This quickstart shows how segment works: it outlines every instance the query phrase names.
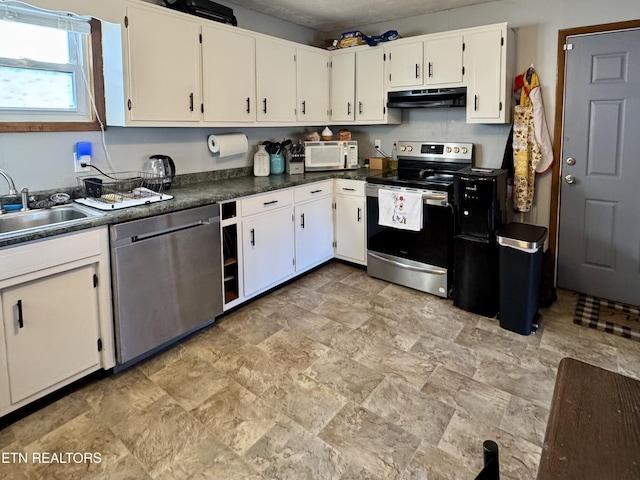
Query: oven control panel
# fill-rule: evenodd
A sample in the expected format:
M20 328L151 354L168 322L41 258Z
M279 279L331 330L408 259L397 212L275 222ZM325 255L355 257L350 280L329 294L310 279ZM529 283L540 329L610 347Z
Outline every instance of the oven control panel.
M428 142L430 141L398 141L397 146L398 156L410 158L420 158L432 160L451 161L458 161L466 163L471 163L473 159L473 150L474 145L470 143Z

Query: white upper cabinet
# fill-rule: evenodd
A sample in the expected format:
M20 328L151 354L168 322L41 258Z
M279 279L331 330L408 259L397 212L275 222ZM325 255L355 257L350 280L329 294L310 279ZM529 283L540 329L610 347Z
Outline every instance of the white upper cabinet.
M199 122L201 118L201 59L199 37L201 24L188 18L181 18L169 11L137 4L133 5L127 4L125 21L127 40L129 83L129 97L126 101L129 112L129 121L150 124L157 122L171 122L175 124L194 122Z
M296 49L294 45L288 42L258 37L256 41L256 86L258 107L256 120L266 122L278 122L283 123L296 121L296 65L295 61Z
M389 89L400 90L409 87L415 87L423 85L423 41L418 41L409 43L402 43L395 45L392 41L387 48L387 54L389 58Z
M255 93L255 37L242 30L231 27L212 25L203 25L202 29L203 41L202 45L204 117L204 122L229 123L250 123L255 122L257 109Z
M507 93L511 87L513 59L513 42L507 40L511 32L504 23L474 30L465 34L466 49L465 54L465 61L467 89L467 123L509 123L511 116L511 95Z
M401 41L397 45L392 42L385 48L389 58L388 69L388 84L390 90L400 90L423 87L425 88L443 86L459 86L463 84L463 33L446 34L435 34L423 36L420 41Z
M297 68L297 121L304 122L326 123L328 121L329 103L329 53L319 49L312 49L298 48L296 64Z
M429 86L439 86L437 85L450 86L461 85L463 81L463 34L456 34L456 35L437 37L425 40L424 45L424 72L425 84Z
M356 53L356 96L357 100L356 111L356 118L358 121L375 122L380 122L385 120L386 107L386 94L384 78L384 49L380 48L370 48L362 49Z
M355 52L340 52L331 55L331 73L330 77L331 89L331 120L334 122L353 122L355 119L355 112L354 108L355 98Z

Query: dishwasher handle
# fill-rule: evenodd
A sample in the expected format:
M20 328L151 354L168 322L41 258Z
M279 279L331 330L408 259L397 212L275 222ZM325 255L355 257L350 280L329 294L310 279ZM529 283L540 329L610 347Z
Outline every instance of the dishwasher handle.
M133 243L141 241L163 235L165 235L185 230L205 225L209 225L212 223L209 221L205 221L201 220L198 221L173 227L153 232L146 233L137 235L131 237L131 242Z

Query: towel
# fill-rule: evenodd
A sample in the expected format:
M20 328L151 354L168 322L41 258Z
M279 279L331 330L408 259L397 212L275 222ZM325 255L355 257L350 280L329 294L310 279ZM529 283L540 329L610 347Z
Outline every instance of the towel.
M378 194L378 206L379 210L378 225L385 226L401 229L416 231L421 231L423 222L423 211L422 194L415 192L398 191L379 189Z

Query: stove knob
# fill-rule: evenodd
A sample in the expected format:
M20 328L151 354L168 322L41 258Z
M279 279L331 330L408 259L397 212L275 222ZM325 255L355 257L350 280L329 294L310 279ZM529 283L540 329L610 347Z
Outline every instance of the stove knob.
M452 148L448 146L447 148L446 146L446 153L451 153L452 149Z
M400 150L404 152L405 151L407 147L405 145L401 145Z
M413 148L412 146L408 146L407 149L410 153L413 149Z
M454 147L454 153L459 153L460 150L459 147Z
M464 154L466 154L468 151L467 147L462 147L461 152Z

